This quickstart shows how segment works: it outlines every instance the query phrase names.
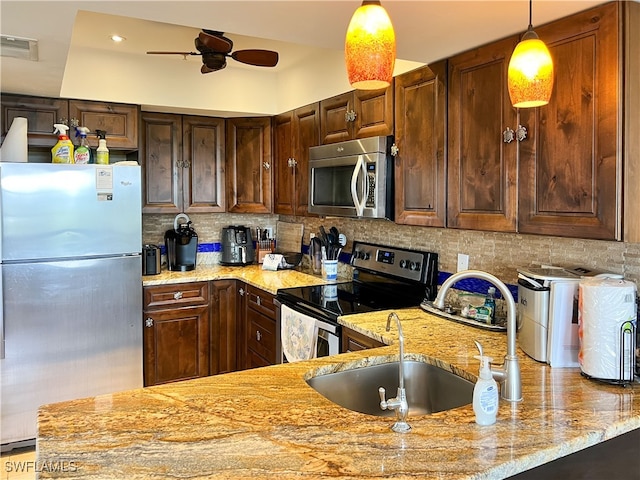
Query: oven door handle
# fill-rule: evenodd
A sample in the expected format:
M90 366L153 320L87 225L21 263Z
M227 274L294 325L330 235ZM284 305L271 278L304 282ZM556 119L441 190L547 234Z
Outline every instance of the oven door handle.
M363 215L366 202L366 189L367 173L363 155L358 155L358 159L352 174L351 183L351 194L356 209L356 213L359 218ZM358 180L358 175L362 170L363 178L363 192L362 199L358 198L357 186Z
M295 309L299 312L305 314L314 312L323 317L326 315L323 311L310 305L299 303L301 302L296 302L296 306L300 307L297 310L294 305L289 305L289 307ZM325 330L332 334L336 334L339 326L328 322L320 318L315 317L316 325L323 330Z

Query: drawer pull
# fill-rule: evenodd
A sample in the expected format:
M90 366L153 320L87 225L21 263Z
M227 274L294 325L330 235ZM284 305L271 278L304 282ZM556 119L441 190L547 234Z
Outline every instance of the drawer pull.
M258 329L256 332L256 338L259 343L261 341L262 335L260 331Z
M149 327L153 327L154 322L152 318L148 317L145 321L145 326L149 328Z
M175 292L173 296L174 299L177 300L181 299L183 297L183 293L179 291L177 292Z
M257 305L261 305L261 299L259 295L258 297L257 295L256 300Z

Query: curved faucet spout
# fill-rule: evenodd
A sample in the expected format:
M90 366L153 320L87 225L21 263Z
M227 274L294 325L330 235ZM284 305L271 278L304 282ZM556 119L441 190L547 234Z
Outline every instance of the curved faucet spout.
M501 397L508 401L515 402L522 400L520 369L516 351L516 337L517 327L515 302L512 294L505 284L492 274L477 270L465 270L452 275L444 281L433 303L436 308L443 310L447 291L458 281L469 278L475 278L485 280L492 284L499 290L506 302L507 312L507 353L502 367L492 367L493 377L501 384Z

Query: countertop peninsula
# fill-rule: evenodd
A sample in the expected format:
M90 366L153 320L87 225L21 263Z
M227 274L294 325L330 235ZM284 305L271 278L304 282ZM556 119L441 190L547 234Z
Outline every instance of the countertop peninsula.
M497 479L505 478L636 429L640 428L640 383L625 387L605 384L584 378L576 368L553 368L534 361L518 350L522 374L523 402L511 403L501 400L496 425L482 427L475 423L471 405L430 415L408 417L413 430L405 435L390 431L393 419L356 413L333 404L308 386L304 379L336 371L398 359L396 328L384 331L389 311L341 317L341 324L382 341L390 346L290 364L279 365L43 406L38 415L37 462L73 462L73 469L42 469L38 478L118 479L179 478L201 479L284 478L335 478L346 479L379 478ZM478 368L474 339L482 342L486 353L500 363L506 351L506 334L486 331L448 321L414 308L397 311L404 329L407 358L433 363L474 381ZM240 278L214 268L205 279ZM319 278L297 278L297 281L323 282Z

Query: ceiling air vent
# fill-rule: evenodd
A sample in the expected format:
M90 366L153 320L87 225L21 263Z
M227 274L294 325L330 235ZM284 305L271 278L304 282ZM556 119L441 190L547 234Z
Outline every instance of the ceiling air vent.
M0 37L0 56L6 57L10 57L34 61L38 61L38 44L37 40L1 34Z

